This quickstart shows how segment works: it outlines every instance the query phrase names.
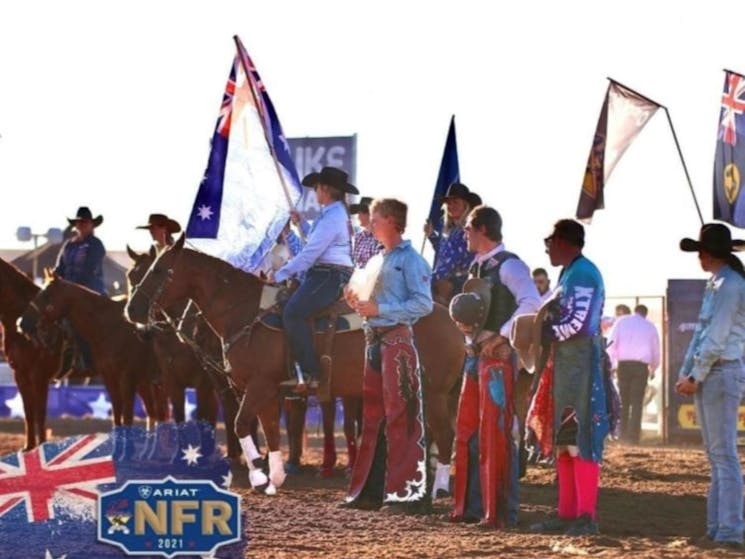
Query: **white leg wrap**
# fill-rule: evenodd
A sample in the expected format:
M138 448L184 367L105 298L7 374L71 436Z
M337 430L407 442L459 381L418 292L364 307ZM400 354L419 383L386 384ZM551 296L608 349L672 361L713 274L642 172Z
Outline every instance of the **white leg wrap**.
M269 451L269 477L274 488L279 488L284 483L286 476L282 459L281 451Z
M268 483L268 478L264 472L253 464L253 460L261 457L253 441L252 437L249 435L239 440L244 453L249 471L249 481L252 487L256 487L264 485Z
M450 464L443 464L438 462L436 469L434 481L432 489L432 498L436 500L438 491L439 489L449 494L450 470Z

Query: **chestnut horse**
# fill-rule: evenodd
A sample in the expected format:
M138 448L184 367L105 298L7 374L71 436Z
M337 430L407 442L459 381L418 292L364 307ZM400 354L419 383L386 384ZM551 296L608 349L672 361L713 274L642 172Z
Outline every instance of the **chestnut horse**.
M233 378L244 394L236 421L236 433L241 440L249 467L249 480L254 487L268 482L253 461L259 456L249 436L250 421L258 414L269 446L269 473L267 493L272 494L283 483L285 476L279 449L279 411L276 403L280 392L280 384L287 376L285 364L286 342L284 334L268 329L261 324L259 306L263 282L223 261L199 252L184 248L183 234L174 245L159 255L127 303L125 311L131 321L146 322L152 307L167 307L176 301L189 297L195 302L210 325L224 341L225 355L231 365ZM450 462L453 438L452 416L448 405L450 392L460 380L464 356L462 337L443 306L437 305L432 313L418 321L414 328L423 367L423 384L426 420L438 447L443 468ZM361 397L365 342L362 330L337 334L334 340L331 391L334 396Z
M90 346L92 362L97 373L101 375L111 400L114 426L131 425L133 421L135 391L141 395L148 417L148 427L155 421L167 420L167 407L162 390L150 381L157 365L151 346L141 339L134 326L123 319L121 302L114 301L87 288L60 278L55 275L31 301L21 317L20 328L25 334L33 336L41 319L54 323L66 317L81 336Z
M234 458L240 456L240 446L234 430L234 423L239 401L237 392L233 390L226 372L217 368L223 361L221 341L206 324L190 314L183 316L188 300L165 309L169 318L183 321L182 329L198 347L193 349L181 341L171 324L166 323L163 327L155 327L147 333L151 340L166 391L172 403L172 416L177 423L185 420L184 404L186 387L194 387L196 394L196 418L208 421L214 426L217 419L217 397L221 401L225 420L228 456ZM139 254L127 246L127 253L134 262L127 274L129 293L141 280L156 257L155 247L151 247L150 251Z
M24 407L26 444L22 450L31 450L46 440L46 415L49 383L52 378L59 373L62 366L62 338L60 330L48 346L33 342L16 331L16 322L31 301L41 289L29 278L14 266L0 259L0 318L4 332L3 341L5 354L12 369Z

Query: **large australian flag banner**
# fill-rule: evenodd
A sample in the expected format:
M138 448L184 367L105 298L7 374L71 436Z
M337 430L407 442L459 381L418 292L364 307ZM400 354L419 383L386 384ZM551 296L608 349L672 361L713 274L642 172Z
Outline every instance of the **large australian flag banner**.
M197 248L226 261L247 272L257 272L289 218L289 212L298 202L302 189L287 141L284 135L274 106L253 63L240 40L236 37L237 52L230 70L213 136L207 167L197 192L186 230L186 235Z
M128 481L162 479L168 476L181 480L211 480L217 487L227 489L232 479L229 466L216 443L213 426L203 422L188 422L182 424L166 423L151 432L135 426L116 428L109 434L88 434L46 443L29 452L0 456L0 556L4 559L103 559L128 557L120 548L97 541L97 501L100 494L118 488ZM239 542L219 547L212 557L235 559L243 557L246 538Z
M739 227L745 227L745 202L743 198L741 185L742 175L745 165L745 76L725 69L724 90L722 96L715 158L713 184L713 218L724 221Z

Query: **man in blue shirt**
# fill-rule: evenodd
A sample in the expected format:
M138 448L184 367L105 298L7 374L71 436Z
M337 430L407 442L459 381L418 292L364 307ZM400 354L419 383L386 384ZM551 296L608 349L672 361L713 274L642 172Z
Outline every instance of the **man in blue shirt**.
M739 549L743 548L743 479L737 449L737 431L739 406L745 391L745 368L742 357L745 352L745 270L741 261L731 251L745 249L745 241L732 240L730 231L724 224L707 224L701 228L698 242L687 238L680 241L680 249L687 252L697 252L702 269L712 274L706 286L698 321L679 374L676 390L680 395L694 395L697 420L700 425L704 445L711 467L711 481L707 501L707 537L718 545Z
M318 312L330 305L340 297L343 287L349 279L353 266L351 256L351 230L344 198L346 193L358 193L357 189L348 182L347 174L339 169L325 166L319 173L311 173L302 180L303 185L315 189L318 201L322 208L320 214L309 230L306 243L297 255L273 274L273 281L282 282L304 275L301 284L286 303L283 313L283 322L292 354L307 382L295 384L295 393L306 394L309 382L318 385L317 397L323 402L331 400L329 371L322 368L313 346L313 331L309 319ZM323 371L323 378L318 378Z
M80 207L77 212L76 217L67 219L74 230L74 235L64 243L58 256L55 273L66 280L82 285L105 296L106 292L103 276L103 262L105 255L105 249L102 243L94 234L94 229L104 221L101 214L94 219L89 207Z
M371 297L364 302L348 288L345 293L349 304L364 318L367 341L363 389L363 427L359 452L353 468L346 505L355 508L374 509L383 505L409 513L425 512L428 508L425 427L423 417L421 375L418 356L413 339L412 326L418 319L432 312L433 304L430 285L431 271L428 264L402 236L406 223L407 205L395 199L381 199L373 202L371 224L373 233L385 250L372 258L367 267L375 267L373 260L380 259L380 272Z

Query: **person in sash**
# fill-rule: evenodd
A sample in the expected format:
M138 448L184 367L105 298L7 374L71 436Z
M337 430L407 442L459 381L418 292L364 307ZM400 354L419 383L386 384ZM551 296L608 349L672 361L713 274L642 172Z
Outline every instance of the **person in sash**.
M557 287L558 294L549 304L542 327L542 340L551 347L539 365L540 377L528 417L528 424L535 432L544 456L555 452L558 482L558 513L530 527L533 532L561 532L573 536L598 534L597 507L600 469L605 439L610 429L610 424L603 369L604 341L601 335L601 324L605 294L603 279L599 270L582 252L585 241L585 231L580 223L571 219L563 219L556 222L550 235L543 240L552 265L562 267Z
M433 292L435 300L446 306L452 297L461 292L463 284L468 276L469 267L473 259L473 254L468 251L465 236L464 225L469 212L476 205L480 204L481 199L464 184L457 182L450 185L442 201L445 206L445 222L441 232L436 232L431 223L426 222L424 230L435 252L433 275Z
M181 227L178 222L163 214L150 214L147 224L135 227L138 229L149 230L157 254L159 254L174 243L173 235L181 231Z
M367 343L363 385L363 426L359 452L353 467L347 499L343 506L364 509L376 509L382 506L391 511L415 514L428 512L431 502L427 493L427 454L420 365L413 337L412 324L433 310L430 266L402 235L406 227L407 205L395 199L380 199L372 203L372 231L385 249L372 259L381 259L380 273L370 298L362 301L350 287L345 290L346 301L363 317Z
M330 401L330 384L329 371L322 367L314 348L312 327L308 319L338 299L354 268L351 257L351 236L349 218L344 198L347 193L358 194L357 188L349 184L347 174L342 170L332 167L325 167L319 172L310 173L303 179L302 184L314 189L322 211L309 229L306 242L298 254L278 270L269 274L269 281L282 282L303 276L298 288L290 297L283 310L283 323L292 355L299 368L305 382L287 381L285 385L292 384L296 394L306 394L310 385L317 388L317 395L320 401Z
M516 378L515 358L508 339L515 316L537 312L540 305L540 298L528 267L516 254L506 251L502 237L502 218L494 208L480 205L469 213L465 226L467 248L475 257L462 293L453 298L450 305L450 315L466 336L467 356L459 401L456 428L456 457L455 504L451 517L453 521L476 522L499 528L515 525L517 521L517 496L519 429L513 399L513 389Z

